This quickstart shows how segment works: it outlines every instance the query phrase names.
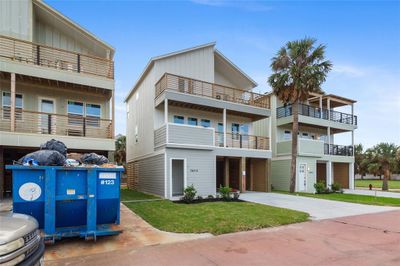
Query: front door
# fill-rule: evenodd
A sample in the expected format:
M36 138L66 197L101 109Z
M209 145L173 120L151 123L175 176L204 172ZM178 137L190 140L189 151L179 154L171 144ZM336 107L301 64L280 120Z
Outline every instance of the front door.
M185 169L185 164L183 159L172 159L171 162L171 169L172 189L172 195L173 197L178 196L182 196L183 194L184 187Z
M307 164L301 163L299 165L299 170L298 181L299 179L298 187L298 191L306 191L307 189Z
M40 114L40 130L42 134L52 134L52 132L56 129L54 128L55 122L55 116L53 115L55 110L54 105L54 100L45 99L41 99L40 104L40 110L43 114Z

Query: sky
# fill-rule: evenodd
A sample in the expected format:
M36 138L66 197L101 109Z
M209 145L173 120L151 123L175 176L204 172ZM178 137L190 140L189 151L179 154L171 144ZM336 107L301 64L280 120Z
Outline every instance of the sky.
M233 1L211 0L176 1L99 1L45 0L53 7L111 45L116 49L115 59L116 104L116 134L120 133L125 134L126 119L124 99L151 57L194 46L215 41L217 48L259 84L254 91L263 93L271 90L266 81L271 72L270 67L271 59L286 42L307 37L317 38L317 43L326 44L326 58L333 62L333 68L322 87L325 92L335 94L356 100L355 113L358 117L358 128L355 132L355 143L362 143L366 149L380 142L393 142L400 146L400 1ZM335 139L336 144L350 144L351 139L347 133Z

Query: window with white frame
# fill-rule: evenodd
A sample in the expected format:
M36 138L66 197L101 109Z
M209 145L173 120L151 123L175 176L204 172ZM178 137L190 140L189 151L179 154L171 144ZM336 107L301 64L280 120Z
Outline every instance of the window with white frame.
M197 126L198 124L198 119L197 118L189 117L188 119L188 123L187 121L188 125L190 125Z
M3 92L2 95L2 107L3 111L2 115L3 119L10 119L11 117L11 93L9 92ZM15 119L18 120L22 120L23 99L23 98L22 94L16 94L15 97Z
M84 108L84 104L81 102L72 101L68 101L67 111L68 113L68 124L71 126L83 126Z
M97 104L86 104L86 122L88 126L96 127L100 127L101 108L101 106Z
M184 117L182 116L174 115L174 123L179 124L184 124Z
M201 119L201 126L206 127L210 127L211 125L211 121L208 119Z
M290 140L291 138L291 131L289 130L285 130L283 135L283 139L286 140Z

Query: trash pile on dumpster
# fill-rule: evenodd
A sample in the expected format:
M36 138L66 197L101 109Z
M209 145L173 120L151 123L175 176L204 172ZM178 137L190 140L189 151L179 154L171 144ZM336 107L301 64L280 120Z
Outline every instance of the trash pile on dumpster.
M83 167L93 167L118 168L122 167L110 163L108 159L105 156L94 153L87 153L83 154L77 153L67 153L68 150L66 146L63 142L53 139L40 145L40 150L27 154L19 159L17 163L26 166L60 166Z

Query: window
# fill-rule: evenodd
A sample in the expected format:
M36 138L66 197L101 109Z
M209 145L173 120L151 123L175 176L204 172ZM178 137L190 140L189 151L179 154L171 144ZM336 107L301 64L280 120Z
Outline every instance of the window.
M309 134L307 133L302 133L302 138L307 138L308 139L309 138Z
M136 124L135 129L135 141L137 144L139 140L138 135L138 127Z
M3 118L4 119L10 119L11 117L11 93L9 92L3 92L2 96ZM18 120L22 120L23 99L23 96L20 94L16 94L15 97L15 119Z
M240 125L236 123L232 123L232 127L231 129L232 135L232 139L237 140L239 139L239 133Z
M291 139L291 131L287 130L285 130L284 133L283 138L284 140L288 140Z
M218 123L217 133L218 132L219 132L223 133L224 131L224 127L223 123Z
M224 133L223 135L224 129L224 124L222 123L218 123L217 128L217 134L218 132L217 137L218 145L219 147L223 147L224 145Z
M188 120L188 124L190 125L197 126L198 124L198 119L196 118L189 117Z
M100 127L101 108L101 106L97 104L86 104L86 122L88 126L96 127Z
M201 119L201 126L206 127L210 127L211 125L211 121L207 119Z
M184 118L185 117L181 116L174 115L174 123L179 124L184 124Z
M248 140L249 127L248 124L244 124L240 125L240 134L242 134L242 140Z
M79 102L72 101L68 101L68 105L67 109L68 115L68 123L69 125L78 126L83 126L84 107L83 103Z

